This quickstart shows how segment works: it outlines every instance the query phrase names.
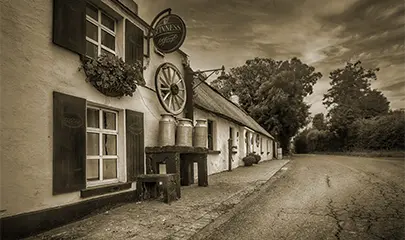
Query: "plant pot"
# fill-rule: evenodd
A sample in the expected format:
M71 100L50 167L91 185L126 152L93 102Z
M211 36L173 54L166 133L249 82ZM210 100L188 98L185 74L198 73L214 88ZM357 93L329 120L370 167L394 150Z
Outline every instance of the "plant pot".
M112 97L120 97L124 96L124 93L122 93L111 90L98 87L96 87L97 90L107 96Z

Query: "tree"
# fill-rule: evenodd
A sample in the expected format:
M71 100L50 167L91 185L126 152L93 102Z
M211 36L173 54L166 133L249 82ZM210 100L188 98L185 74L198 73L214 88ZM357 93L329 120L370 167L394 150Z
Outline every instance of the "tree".
M312 121L312 124L315 129L320 130L326 130L327 127L326 124L324 117L324 114L323 113L319 113L315 115Z
M376 90L370 89L371 82L377 79L376 73L380 69L367 69L363 68L360 61L355 62L357 63L347 63L343 69L338 68L330 73L331 87L324 96L324 103L329 110L328 114L330 127L330 130L336 133L341 141L341 148L347 145L349 125L358 119L369 118L388 113L389 103L382 93Z
M303 127L308 123L307 119L309 115L309 105L304 102L304 98L312 93L313 86L322 76L320 72L315 72L315 68L302 63L299 59L293 58L288 61L278 61L267 58L255 58L251 60L247 60L243 66L232 68L226 78L219 79L212 81L212 86L220 92L226 97L235 94L239 96L239 102L241 107L266 130L278 138L285 154L289 151L291 137L297 134L298 130Z

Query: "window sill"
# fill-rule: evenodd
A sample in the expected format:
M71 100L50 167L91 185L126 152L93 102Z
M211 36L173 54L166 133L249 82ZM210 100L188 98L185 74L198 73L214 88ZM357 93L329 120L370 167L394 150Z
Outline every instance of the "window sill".
M222 151L216 150L208 150L208 154L220 154L221 152Z
M131 188L132 183L130 182L126 183L118 183L100 186L94 187L90 187L86 189L81 190L81 198L86 198L94 196L101 195L109 193L116 192L124 190Z

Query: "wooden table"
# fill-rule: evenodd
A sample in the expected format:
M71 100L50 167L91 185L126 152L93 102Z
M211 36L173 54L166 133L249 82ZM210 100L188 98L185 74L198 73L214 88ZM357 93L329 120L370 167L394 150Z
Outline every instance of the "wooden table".
M177 193L180 198L180 182L184 185L190 185L193 181L189 178L193 177L190 173L194 162L197 162L198 166L198 186L208 186L207 156L208 150L207 148L194 147L172 146L166 146L162 147L145 147L146 159L146 174L159 174L159 164L166 164L166 173L175 173L176 175L178 186ZM182 164L183 169L179 168Z

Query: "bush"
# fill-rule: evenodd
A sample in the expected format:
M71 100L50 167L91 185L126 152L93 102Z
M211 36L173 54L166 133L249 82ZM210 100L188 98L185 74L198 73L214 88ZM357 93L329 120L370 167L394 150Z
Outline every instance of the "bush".
M246 167L247 166L252 166L253 164L254 162L255 164L256 158L253 156L249 156L249 155L247 156L242 159Z
M260 162L261 158L262 157L254 152L253 153L249 153L248 156L251 156L255 158L254 164L258 164Z
M296 153L321 152L355 151L359 152L376 151L384 152L389 151L405 151L405 113L400 111L394 111L389 114L367 119L358 119L348 126L347 134L344 139L334 132L326 131L321 131L314 129L306 129L294 138L294 144Z
M355 121L354 123L350 125L348 135L348 148L351 149L383 150L405 150L405 114L398 111L396 111L390 114L369 119L363 119Z

